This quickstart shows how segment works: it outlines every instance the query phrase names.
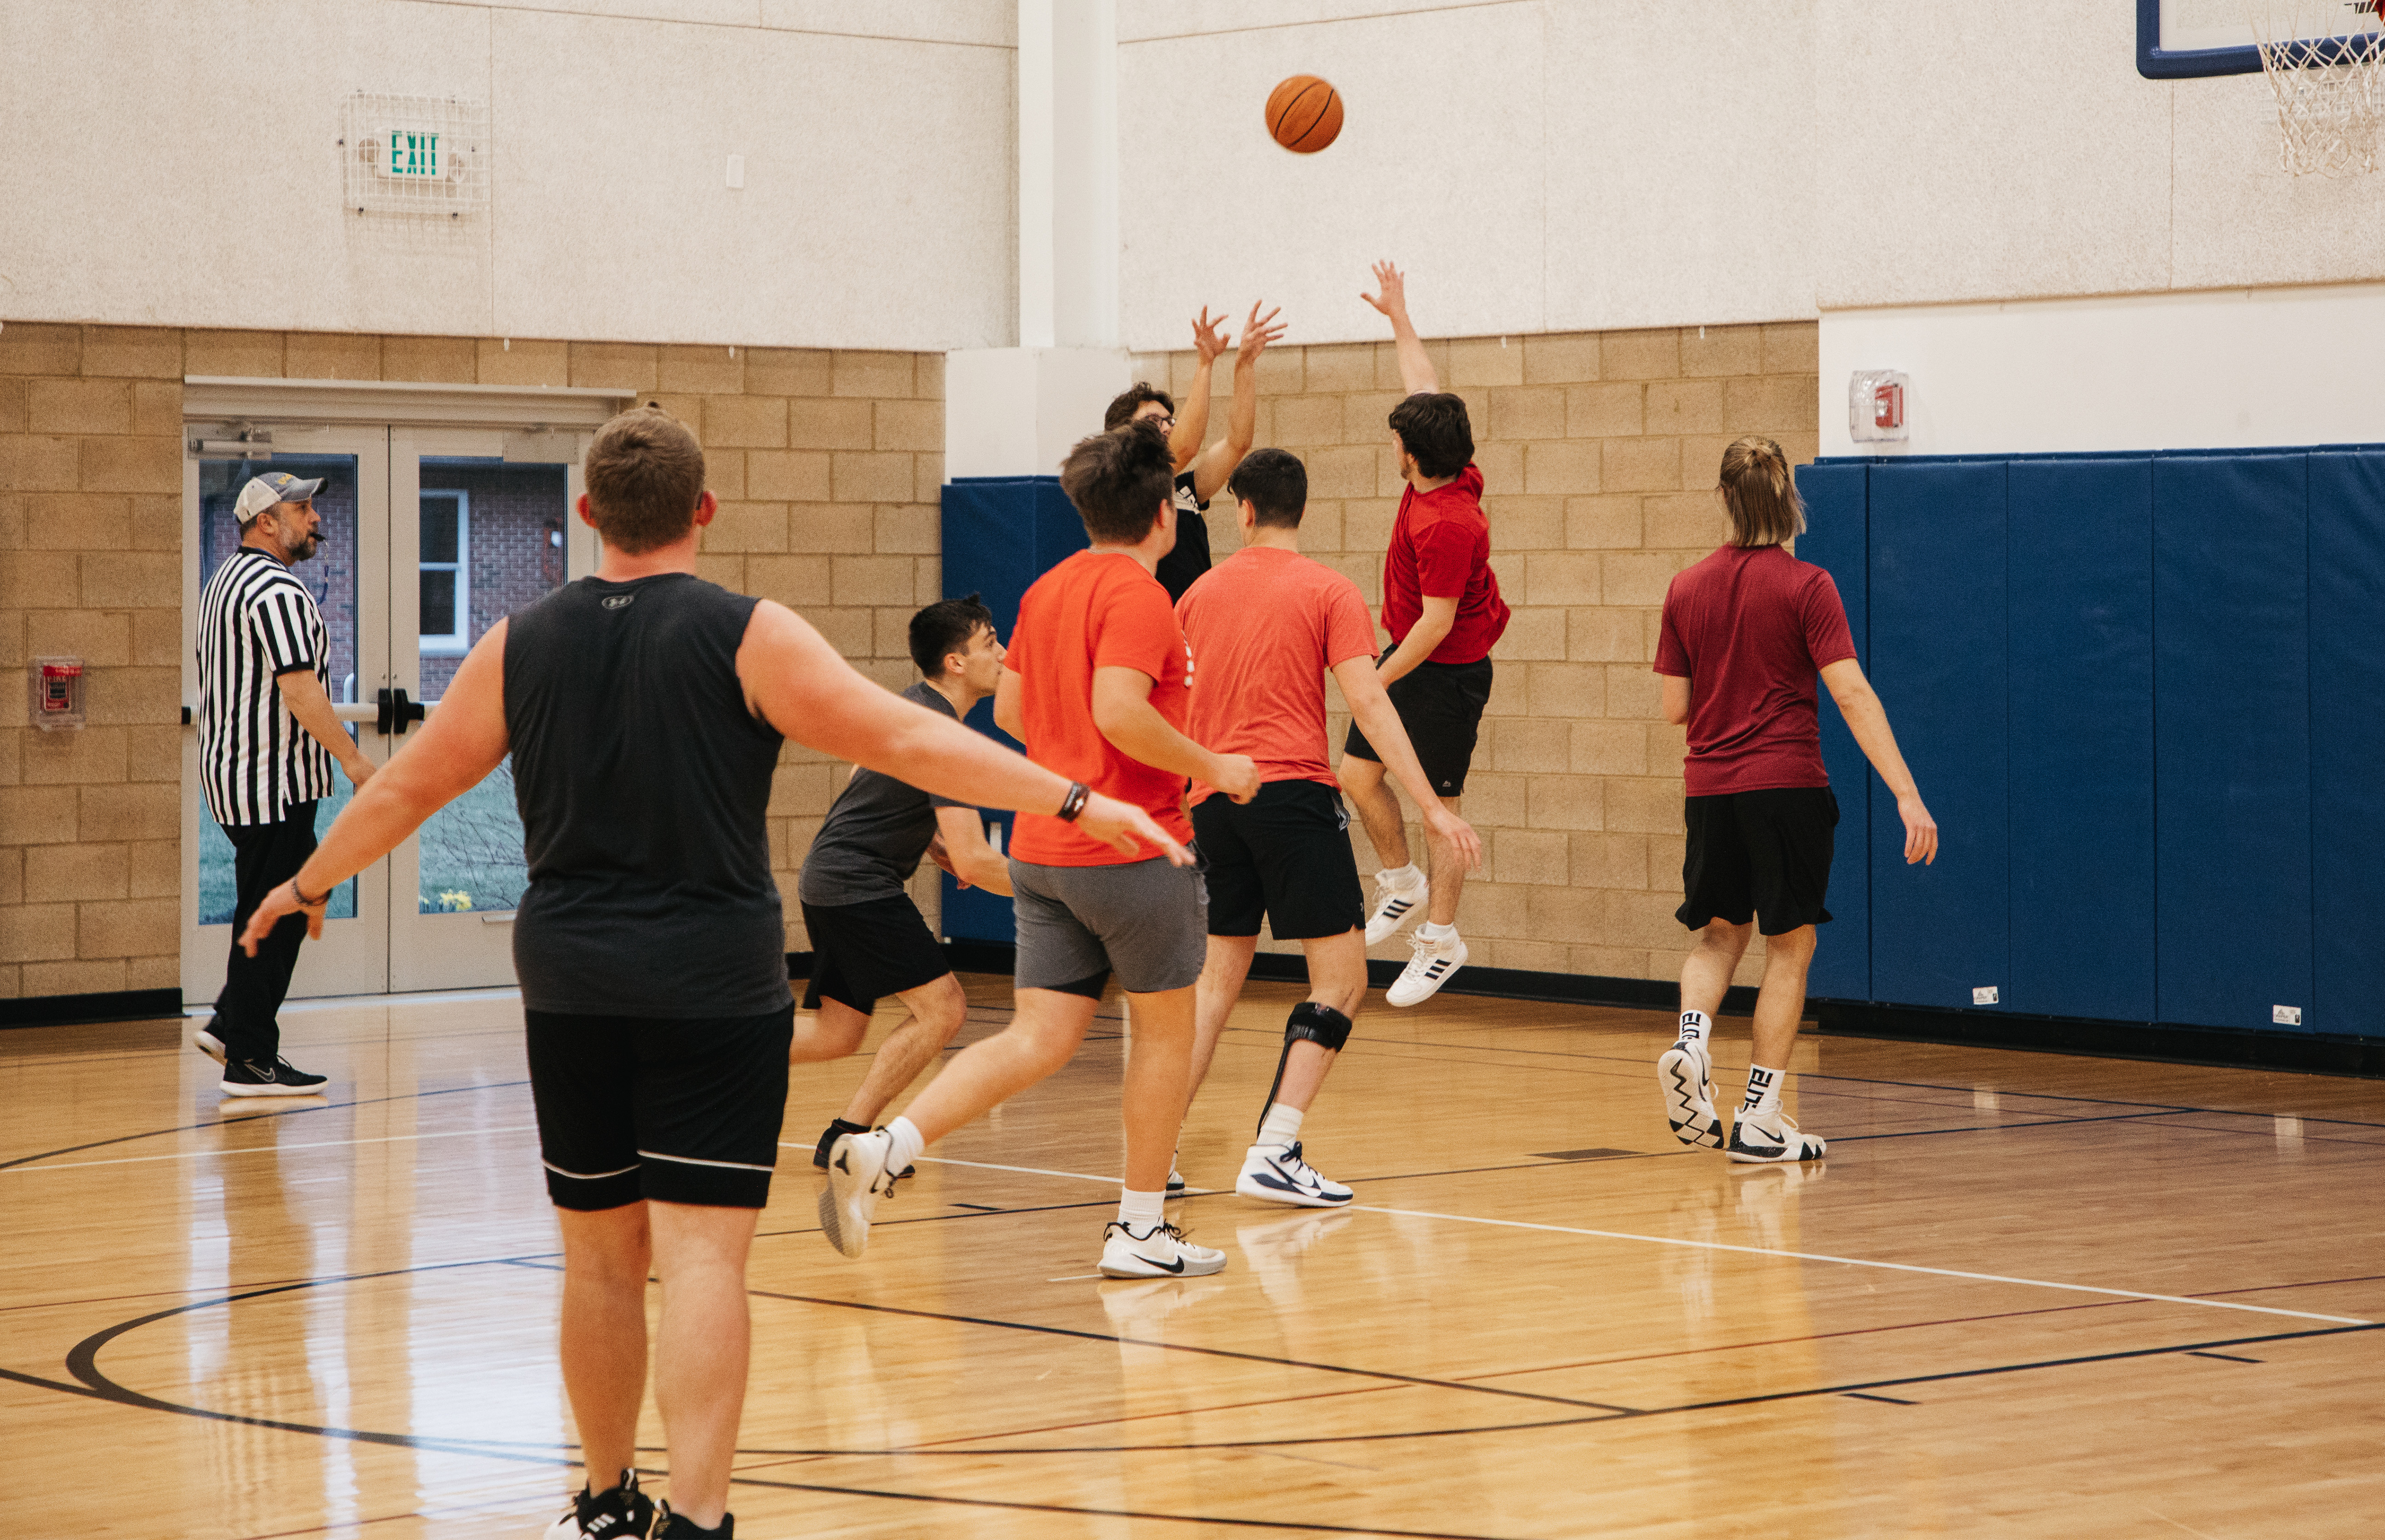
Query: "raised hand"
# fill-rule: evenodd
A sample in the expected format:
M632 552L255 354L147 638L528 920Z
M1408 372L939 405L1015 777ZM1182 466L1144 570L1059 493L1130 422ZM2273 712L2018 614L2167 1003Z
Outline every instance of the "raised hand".
M1228 343L1225 332L1226 316L1223 312L1212 319L1205 305L1200 314L1192 322L1195 349L1203 364L1211 364L1227 350Z
M1380 294L1361 294L1362 299L1382 315L1394 319L1405 313L1404 275L1392 262L1385 260L1372 264L1372 269Z
M1263 318L1258 311L1262 302L1255 303L1238 343L1237 368L1252 366L1267 345L1280 339L1285 330L1284 325L1276 322L1280 308L1269 309Z

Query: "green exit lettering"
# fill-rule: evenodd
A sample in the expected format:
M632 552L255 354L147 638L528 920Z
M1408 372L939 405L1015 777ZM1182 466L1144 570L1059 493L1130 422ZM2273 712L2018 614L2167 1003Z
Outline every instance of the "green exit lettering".
M437 133L392 129L388 133L388 174L394 176L436 178L441 174L438 160L440 137Z

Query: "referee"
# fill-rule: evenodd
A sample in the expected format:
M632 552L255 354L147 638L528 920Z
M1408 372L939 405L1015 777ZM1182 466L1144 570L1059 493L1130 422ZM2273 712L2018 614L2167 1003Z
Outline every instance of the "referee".
M291 877L315 849L317 802L331 793L334 757L359 789L374 770L336 718L328 695L330 636L315 597L289 569L315 555L323 538L312 499L322 482L272 471L248 481L234 505L242 543L211 577L200 599L198 726L203 789L211 813L234 846L237 897L231 933L237 939L267 893ZM307 927L304 916L283 920L251 957L234 940L212 1021L194 1033L194 1045L225 1066L220 1089L237 1097L312 1094L327 1078L296 1070L281 1057L278 1018Z

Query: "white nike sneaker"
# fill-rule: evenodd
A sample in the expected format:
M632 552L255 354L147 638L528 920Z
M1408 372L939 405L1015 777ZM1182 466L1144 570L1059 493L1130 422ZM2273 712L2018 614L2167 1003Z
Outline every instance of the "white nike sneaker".
M1102 1275L1112 1278L1154 1278L1205 1276L1222 1271L1227 1258L1222 1251L1189 1244L1180 1228L1162 1221L1140 1237L1123 1221L1112 1221L1105 1230L1104 1252L1098 1268Z
M1828 1146L1822 1138L1802 1133L1795 1121L1777 1107L1756 1112L1742 1111L1734 1118L1728 1152L1730 1161L1747 1163L1782 1163L1818 1159L1825 1156Z
M1366 926L1366 944L1370 946L1389 939L1423 910L1430 892L1428 880L1419 872L1410 883L1397 885L1385 882L1383 872L1376 874L1376 898Z
M1386 1000L1395 1008L1415 1006L1432 995L1467 962L1468 952L1461 937L1454 932L1438 941L1429 940L1420 932L1412 936L1413 956L1400 975L1387 990Z
M858 1258L864 1253L877 1201L893 1193L896 1177L887 1170L893 1136L884 1130L841 1135L830 1147L828 1163L828 1183L818 1197L818 1214L824 1233L837 1251L849 1258Z
M1678 1138L1684 1144L1709 1148L1722 1148L1725 1142L1721 1122L1713 1105L1710 1056L1704 1042L1679 1041L1659 1057L1657 1070L1667 1122Z
M1326 1178L1305 1161L1300 1142L1288 1146L1253 1145L1247 1151L1234 1189L1238 1194L1261 1200L1307 1208L1336 1208L1351 1202L1354 1190Z

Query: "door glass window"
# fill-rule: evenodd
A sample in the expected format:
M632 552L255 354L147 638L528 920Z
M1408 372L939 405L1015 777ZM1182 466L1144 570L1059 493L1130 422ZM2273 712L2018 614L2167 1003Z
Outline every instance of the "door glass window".
M495 458L426 456L420 460L421 544L420 695L433 704L444 694L465 655L497 621L565 582L568 466L509 462ZM420 829L418 912L501 912L517 908L528 881L510 757L489 778L431 817Z
M240 489L254 476L268 470L325 481L314 498L323 539L315 556L291 570L316 597L331 638L330 695L336 703L357 699L357 473L355 457L282 453L267 461L206 460L200 464L200 554L202 588L240 543L240 528L232 510ZM234 852L229 839L207 812L201 798L199 923L230 924L237 902ZM326 830L353 793L344 773L333 770L331 795L318 804L317 831ZM351 919L356 915L356 890L353 879L334 891L326 918Z

